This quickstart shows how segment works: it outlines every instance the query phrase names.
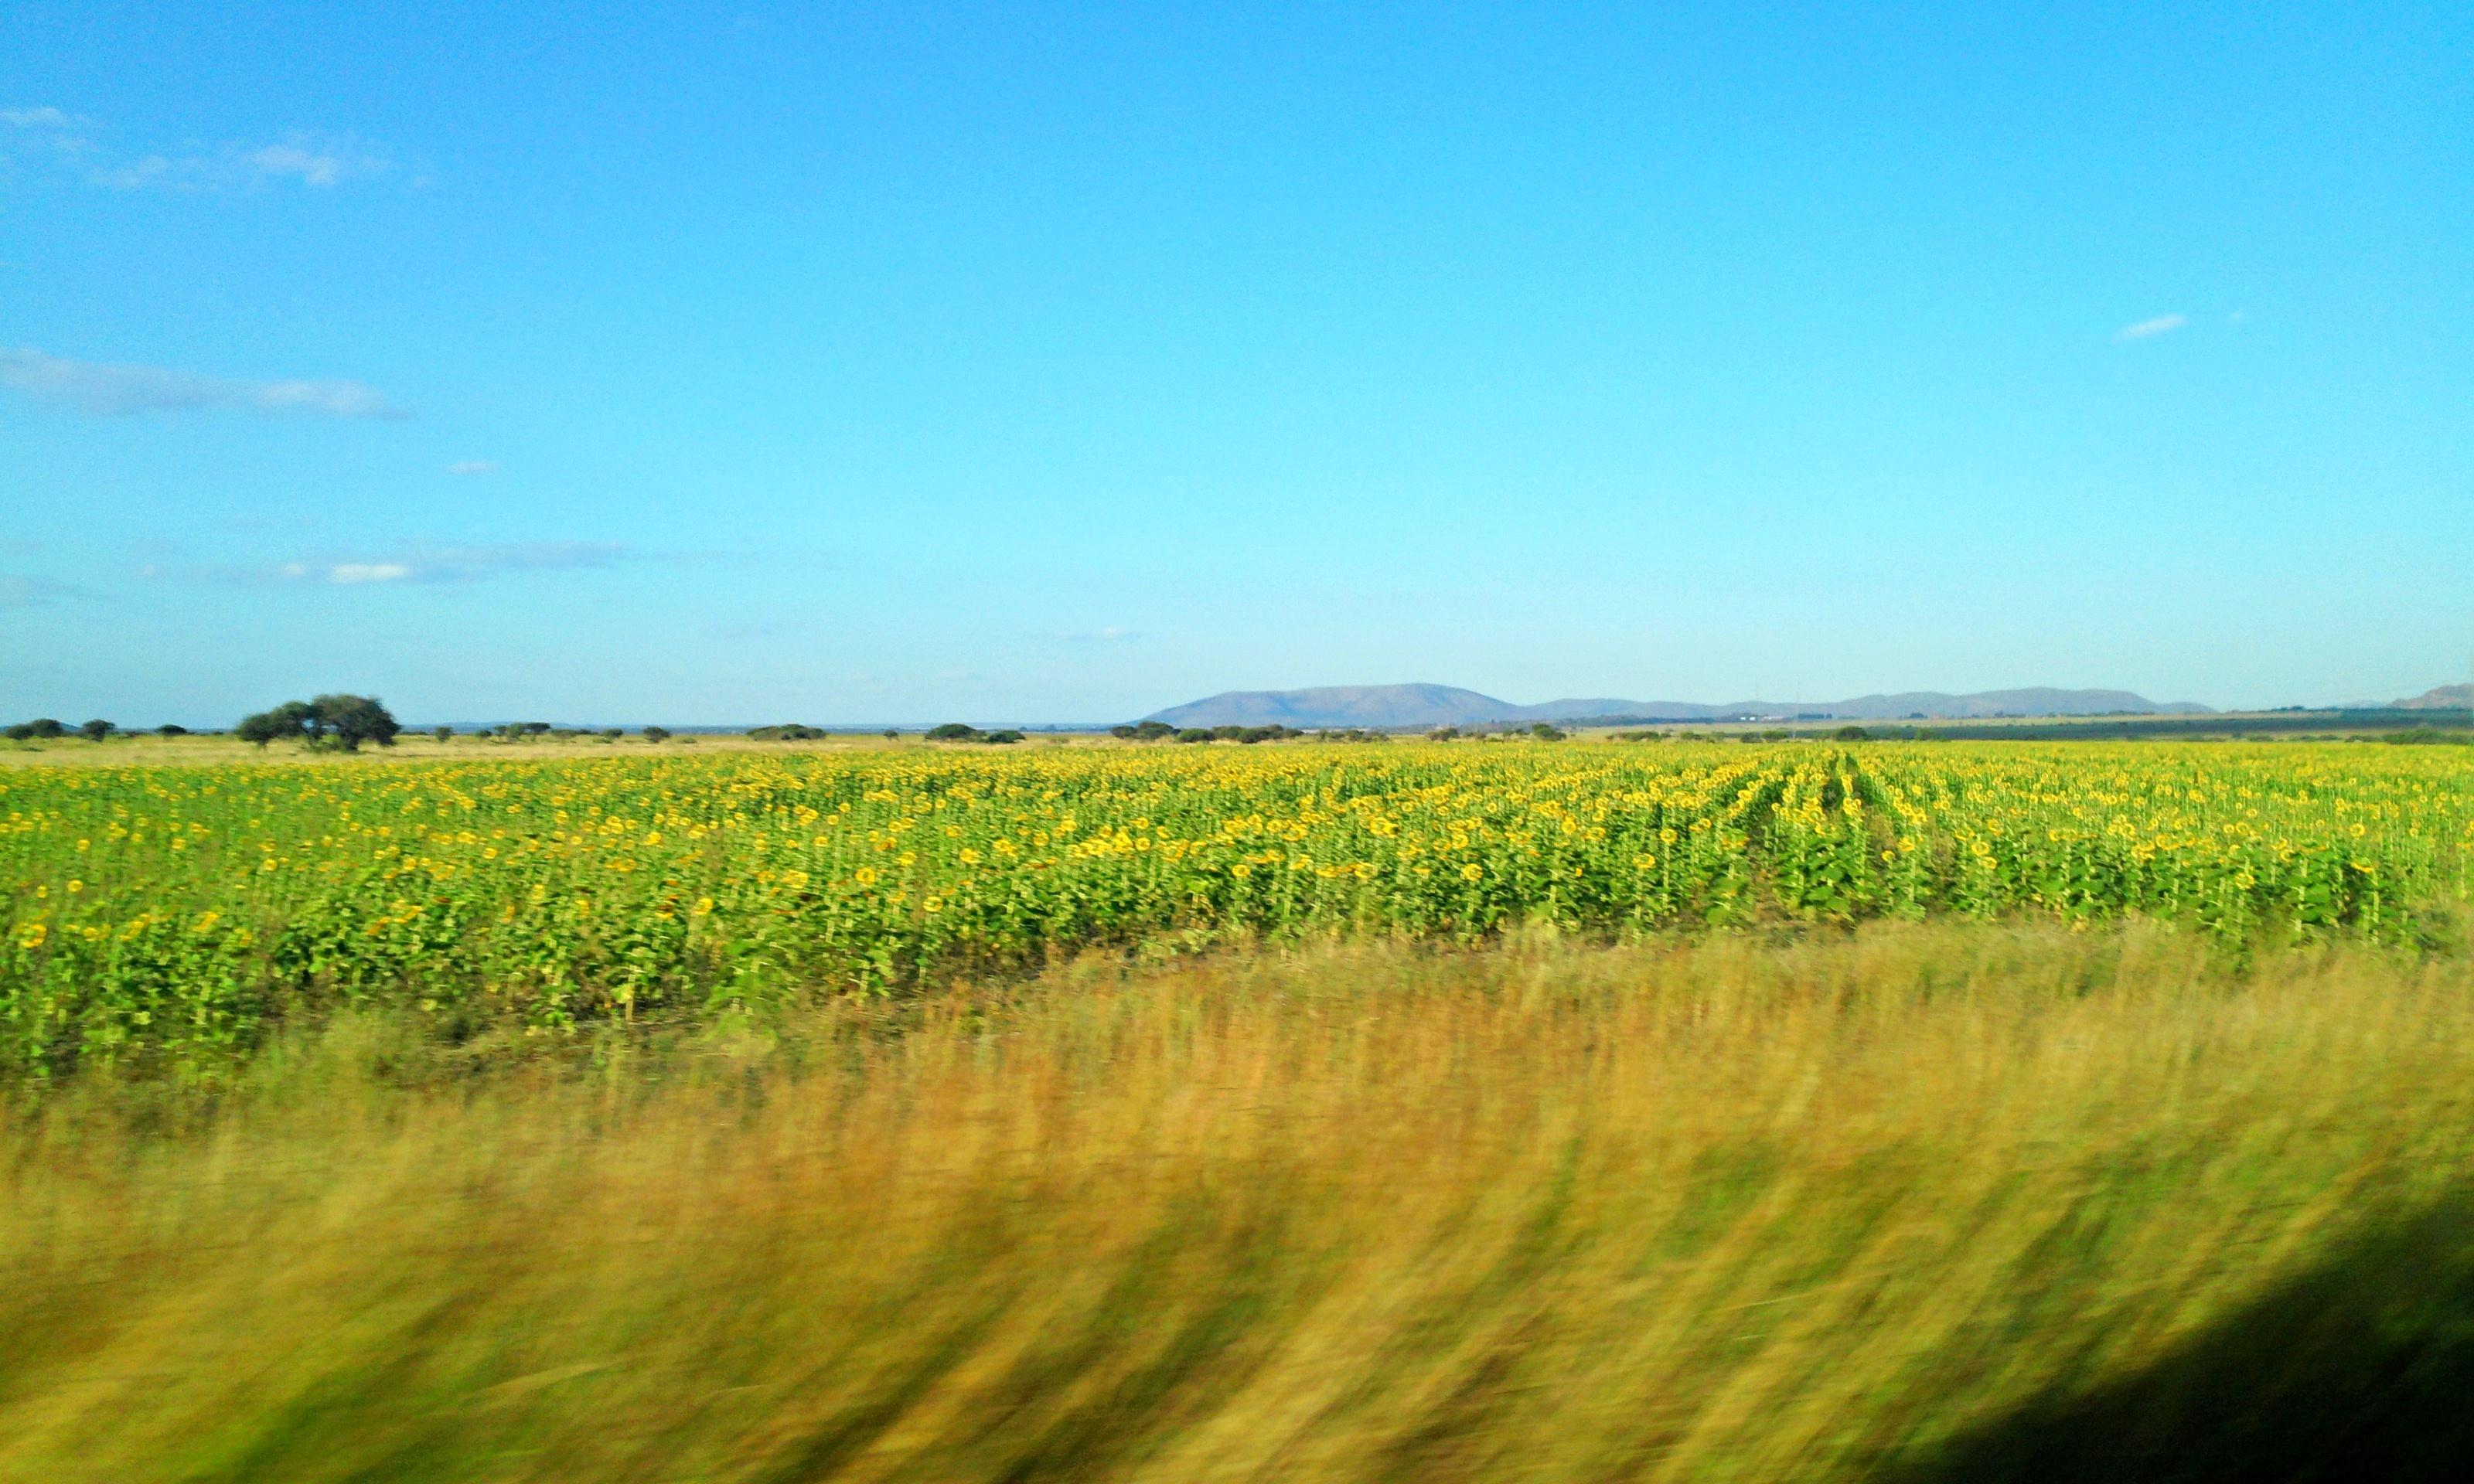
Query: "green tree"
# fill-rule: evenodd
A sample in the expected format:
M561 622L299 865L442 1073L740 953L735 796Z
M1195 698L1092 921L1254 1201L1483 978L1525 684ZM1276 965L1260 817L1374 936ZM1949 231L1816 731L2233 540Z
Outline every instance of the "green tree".
M1541 721L1534 724L1530 730L1532 736L1539 740L1551 742L1564 740L1566 733L1549 723Z
M452 728L449 726L441 725L433 728L431 733L435 741L441 744L450 743L454 735Z
M323 733L331 738L331 745L345 752L356 752L365 742L392 748L400 730L395 718L376 698L338 694L319 695L309 706L314 742Z
M642 729L642 734L646 742L657 744L668 739L671 733L668 730L659 726L648 726Z
M78 730L90 742L101 743L117 730L114 724L101 719L91 719L82 725Z
M170 737L188 735L188 729L178 724L166 723L157 727L155 730L159 736Z
M928 739L934 741L978 741L982 735L977 728L962 723L947 723L932 728L926 734Z

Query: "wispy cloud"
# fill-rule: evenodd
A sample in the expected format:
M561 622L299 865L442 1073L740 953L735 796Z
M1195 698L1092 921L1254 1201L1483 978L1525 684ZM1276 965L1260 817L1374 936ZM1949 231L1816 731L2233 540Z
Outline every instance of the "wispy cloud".
M31 608L63 598L91 596L85 589L50 579L21 574L0 573L0 609Z
M376 555L330 556L285 562L274 574L283 582L345 586L388 584L431 584L466 582L517 573L609 567L640 557L633 549L618 543L571 541L479 544L425 547Z
M54 106L0 108L0 156L49 162L63 178L119 190L226 191L290 183L318 190L399 172L398 164L384 150L353 135L298 132L274 139L188 142L176 147L116 151L98 142L99 125Z
M2117 342L2128 343L2164 335L2184 327L2188 323L2187 317L2179 313L2169 313L2127 325L2117 331L2114 337Z
M297 134L272 144L230 143L191 147L178 152L147 154L113 165L98 167L90 177L95 183L121 190L222 191L290 181L313 188L329 188L347 180L385 175L395 168L391 159L350 137L332 138Z
M497 472L502 467L497 460L467 460L449 464L445 469L449 475L465 477L484 475Z
M0 385L50 405L97 416L119 416L189 410L235 410L267 415L366 419L398 419L407 415L368 385L349 380L231 380L160 367L74 361L31 348L0 349Z
M51 131L64 131L82 127L83 121L56 108L47 106L22 108L0 108L0 125L12 129Z

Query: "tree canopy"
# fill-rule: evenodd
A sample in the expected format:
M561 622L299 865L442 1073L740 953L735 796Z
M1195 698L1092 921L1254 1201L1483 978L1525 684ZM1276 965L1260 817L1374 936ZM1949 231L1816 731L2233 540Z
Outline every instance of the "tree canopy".
M393 747L400 727L376 698L328 693L308 702L293 701L243 719L234 729L234 735L262 747L275 740L299 740L310 747L354 752L365 742Z

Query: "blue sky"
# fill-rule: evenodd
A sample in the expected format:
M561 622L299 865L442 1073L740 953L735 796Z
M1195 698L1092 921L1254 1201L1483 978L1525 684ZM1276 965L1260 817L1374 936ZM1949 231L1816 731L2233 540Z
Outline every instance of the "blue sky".
M189 6L33 3L0 7L0 712L210 724L311 690L375 691L408 718L816 722L1118 719L1222 688L1440 680L1509 697L1821 698L1881 689L2108 684L2228 706L2385 698L2464 678L2474 621L2474 13L2462 5L1644 7Z

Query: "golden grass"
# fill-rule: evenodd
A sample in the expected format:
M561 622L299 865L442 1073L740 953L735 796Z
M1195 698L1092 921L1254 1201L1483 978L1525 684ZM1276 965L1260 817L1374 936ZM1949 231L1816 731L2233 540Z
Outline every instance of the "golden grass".
M2023 1403L2136 1375L2383 1222L2439 1201L2474 1150L2474 973L2335 948L2270 958L2237 980L2183 936L1883 924L1845 938L1604 949L1529 938L1481 955L1367 945L1137 970L1084 965L1026 989L832 1012L785 1035L633 1041L461 1074L382 1022L347 1022L261 1057L220 1100L97 1078L18 1103L0 1124L0 1478L33 1480L1833 1479L1916 1467Z

